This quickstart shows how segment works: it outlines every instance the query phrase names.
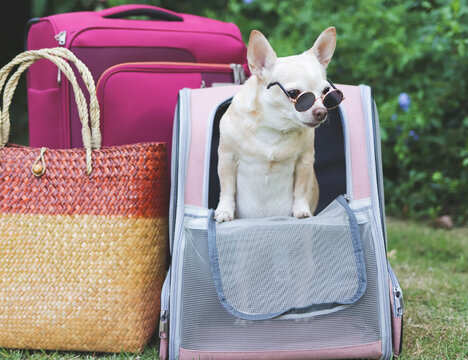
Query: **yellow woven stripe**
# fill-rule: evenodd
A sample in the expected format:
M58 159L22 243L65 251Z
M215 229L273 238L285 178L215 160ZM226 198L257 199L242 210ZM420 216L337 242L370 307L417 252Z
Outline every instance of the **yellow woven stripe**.
M167 244L167 219L153 219L93 216L21 215L0 215L0 312L0 347L106 351L139 351L150 338L158 319L160 291L166 268Z

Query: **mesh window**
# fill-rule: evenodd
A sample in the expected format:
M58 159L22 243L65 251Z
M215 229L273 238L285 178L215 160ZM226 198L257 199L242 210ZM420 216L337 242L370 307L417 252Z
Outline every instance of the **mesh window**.
M358 222L362 243L367 283L365 292L361 299L341 310L326 314L306 314L302 317L294 318L282 318L267 320L243 320L229 313L220 303L211 274L207 230L199 227L191 228L189 221L185 231L185 244L181 290L180 337L180 346L188 350L233 352L240 351L259 351L323 349L372 343L381 339L379 302L373 233L369 220ZM202 222L206 223L207 219L195 219L198 223Z
M211 216L208 235L211 269L219 299L228 312L243 319L260 320L269 319L285 313L322 310L357 301L364 294L366 280L361 242L356 220L345 200L341 196L316 217L301 220L289 217L238 220L216 225Z

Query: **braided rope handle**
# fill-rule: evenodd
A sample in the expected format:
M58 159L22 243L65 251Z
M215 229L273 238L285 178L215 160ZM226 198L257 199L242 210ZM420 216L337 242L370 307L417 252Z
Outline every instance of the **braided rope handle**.
M96 93L95 83L92 75L88 67L69 50L67 48L59 47L58 48L42 49L57 55L74 63L90 94L90 104L89 108L90 116L92 139L92 147L98 150L101 146L100 119L100 110Z
M101 145L101 139L99 125L99 118L100 114L96 94L94 82L91 74L85 65L70 51L64 48L52 48L50 49L32 50L24 52L15 57L12 61L0 70L0 92L3 87L10 72L16 65L20 65L14 74L9 79L4 89L3 98L3 109L0 108L0 148L4 146L8 141L10 127L9 108L15 90L21 75L29 66L39 59L47 59L54 63L62 72L70 82L74 90L75 99L82 124L82 137L84 146L86 150L87 173L91 174L92 170L91 149L99 149ZM65 59L72 61L75 65L83 79L90 95L91 132L89 127L88 112L88 107L84 96L78 84L74 73L70 65Z

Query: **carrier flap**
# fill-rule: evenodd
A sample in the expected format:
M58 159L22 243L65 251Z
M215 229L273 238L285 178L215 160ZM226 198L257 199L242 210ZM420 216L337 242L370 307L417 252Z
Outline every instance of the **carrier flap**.
M249 320L265 320L288 314L307 314L340 308L355 303L365 292L367 283L360 232L356 218L344 197L340 196L316 216L306 219L299 219L288 217L276 217L260 219L242 219L220 224L216 224L211 213L208 226L208 241L211 271L220 302L228 312L237 317Z

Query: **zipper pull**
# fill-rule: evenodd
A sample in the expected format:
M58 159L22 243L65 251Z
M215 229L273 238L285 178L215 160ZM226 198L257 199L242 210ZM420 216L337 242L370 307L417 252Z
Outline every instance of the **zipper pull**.
M67 33L66 31L62 31L54 36L55 39L58 43L59 46L65 46L66 43ZM61 85L61 72L59 68L57 78L58 85Z
M234 82L236 84L242 84L246 81L245 74L243 67L241 66L243 65L231 63L233 64L230 64L230 68L231 68L233 72Z
M237 64L239 73L240 83L240 84L244 84L246 80L245 72L243 66L241 64Z
M394 296L395 302L396 311L398 316L402 316L405 312L404 303L402 293L402 291L400 287L396 286L397 287L393 287Z
M66 42L67 32L65 31L61 31L61 32L55 35L55 41L56 39L59 45L60 46L64 46Z
M164 310L161 315L160 318L159 331L159 335L160 339L166 339L168 336L168 323L167 310Z
M240 82L239 76L237 70L237 64L232 63L231 65L230 63L230 68L232 69L233 73L234 80L234 84L239 84Z
M343 198L349 203L351 202L351 197L347 194L343 194Z

